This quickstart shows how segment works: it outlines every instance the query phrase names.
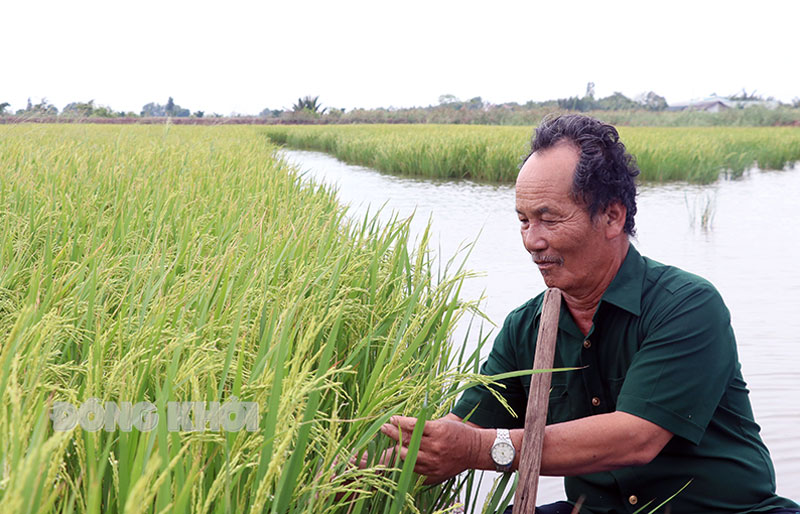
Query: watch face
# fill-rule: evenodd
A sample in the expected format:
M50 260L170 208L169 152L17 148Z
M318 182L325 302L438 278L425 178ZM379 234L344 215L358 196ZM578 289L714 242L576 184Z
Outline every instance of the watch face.
M499 442L492 447L491 454L494 461L497 465L504 466L510 465L513 461L515 454L515 450L511 444L503 442Z

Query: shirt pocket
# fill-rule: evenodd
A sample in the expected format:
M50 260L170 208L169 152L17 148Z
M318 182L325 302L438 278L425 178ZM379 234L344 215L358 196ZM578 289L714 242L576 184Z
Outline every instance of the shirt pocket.
M573 419L570 408L568 392L566 384L553 384L550 391L547 416L546 421L546 425L564 422Z
M608 396L611 406L612 412L616 410L616 406L618 397L620 393L624 383L625 377L613 379L607 379L606 382L608 390Z

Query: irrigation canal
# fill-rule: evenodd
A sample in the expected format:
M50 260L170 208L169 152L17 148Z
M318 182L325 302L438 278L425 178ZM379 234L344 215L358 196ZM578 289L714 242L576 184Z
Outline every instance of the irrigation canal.
M721 181L709 186L677 184L642 187L638 198L637 235L633 242L643 255L706 277L719 289L732 315L744 377L750 389L752 405L775 464L779 494L800 501L800 291L800 203L800 163L785 171L748 171L742 179ZM521 243L514 205L514 186L477 184L469 181L442 181L391 176L363 167L347 165L323 153L286 150L282 154L314 180L337 186L340 200L351 206L351 214L358 218L383 206L382 216L387 218L394 212L405 218L414 213L412 224L418 234L431 218L433 230L432 248L447 259L465 244L475 242L468 260L468 268L483 275L467 282L463 295L470 298L486 297L482 310L499 326L507 313L544 289L544 283ZM540 484L539 503L563 499L561 479L544 477ZM714 216L710 227L702 227L703 213Z

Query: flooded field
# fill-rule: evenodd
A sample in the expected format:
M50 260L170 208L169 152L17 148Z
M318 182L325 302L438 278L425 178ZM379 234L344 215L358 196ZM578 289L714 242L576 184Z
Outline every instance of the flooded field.
M719 289L731 312L744 376L750 388L753 407L776 467L778 494L800 499L800 320L796 313L800 300L800 268L796 265L800 246L800 214L797 199L800 195L800 165L792 169L781 171L750 170L739 180L718 182L709 186L673 185L644 186L640 191L636 223L638 235L633 243L644 255L704 276ZM338 185L340 200L351 205L353 217L383 207L385 217L393 211L405 217L414 214L414 226L420 231L431 217L436 248L445 258L454 255L461 246L476 241L467 266L483 275L470 281L463 295L471 299L485 294L484 311L499 326L508 312L544 289L544 283L521 244L514 205L514 192L511 186L486 185L463 181L438 181L390 176L362 167L348 165L322 153L286 150L282 153L315 180ZM540 490L540 502L554 501L564 497L560 479L544 478ZM704 215L710 221L703 227Z

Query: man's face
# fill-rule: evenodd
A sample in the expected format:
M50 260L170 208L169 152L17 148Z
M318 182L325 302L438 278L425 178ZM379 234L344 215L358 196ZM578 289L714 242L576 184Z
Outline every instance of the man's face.
M523 244L538 267L548 287L558 287L568 294L576 296L593 287L605 261L603 251L609 251L602 224L592 221L584 204L576 202L570 195L574 171L579 159L578 148L568 143L560 143L553 147L537 152L530 156L521 169L516 184L516 207L521 225Z

